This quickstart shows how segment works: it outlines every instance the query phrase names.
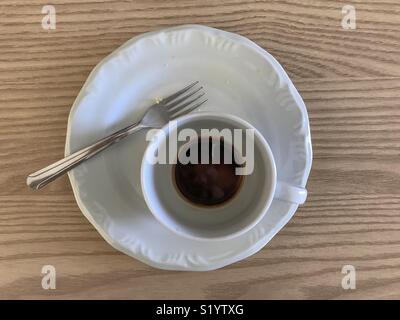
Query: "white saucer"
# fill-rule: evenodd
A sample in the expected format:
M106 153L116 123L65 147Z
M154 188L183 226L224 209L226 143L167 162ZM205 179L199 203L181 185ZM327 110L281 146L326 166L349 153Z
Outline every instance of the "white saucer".
M279 180L305 187L310 170L312 159L311 142L307 112L303 101L282 67L271 55L251 41L238 35L199 25L187 25L141 35L130 40L98 64L87 79L72 108L69 119L65 151L66 155L140 118L146 107L156 99L166 95L197 79L205 88L209 101L199 111L217 111L237 115L254 125L264 136L269 143L275 158ZM108 242L117 249L151 266L164 269L205 271L220 268L245 258L257 252L288 222L297 209L297 205L275 200L263 220L247 233L231 240L219 241L198 241L181 238L164 227L151 215L144 201L140 185L140 165L145 146L145 133L141 132L126 139L74 169L69 174L75 197L82 212Z

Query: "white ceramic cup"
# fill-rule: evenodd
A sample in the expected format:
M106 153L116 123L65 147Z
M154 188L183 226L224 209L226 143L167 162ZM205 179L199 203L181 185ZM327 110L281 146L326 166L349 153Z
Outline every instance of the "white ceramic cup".
M228 239L243 234L254 226L263 218L271 204L273 198L298 204L304 203L307 195L306 189L283 182L277 181L276 168L273 155L268 144L261 134L249 123L235 116L205 112L198 112L177 119L177 126L173 129L168 125L162 128L162 133L156 134L146 149L141 166L141 185L145 201L155 218L169 229L178 234L191 239ZM184 199L175 186L173 176L173 164L162 164L149 161L157 150L168 150L168 136L177 134L183 128L191 128L198 132L202 129L250 129L254 131L254 168L251 174L244 176L241 187L232 199L219 206L197 206ZM177 150L188 142L178 142Z

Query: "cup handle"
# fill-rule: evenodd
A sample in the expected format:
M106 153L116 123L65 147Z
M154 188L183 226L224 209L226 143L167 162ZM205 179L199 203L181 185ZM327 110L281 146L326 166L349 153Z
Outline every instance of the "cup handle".
M275 193L274 198L285 201L297 204L299 204L299 205L304 203L307 197L307 190L304 188L291 185L285 182L282 182L278 181L276 185Z

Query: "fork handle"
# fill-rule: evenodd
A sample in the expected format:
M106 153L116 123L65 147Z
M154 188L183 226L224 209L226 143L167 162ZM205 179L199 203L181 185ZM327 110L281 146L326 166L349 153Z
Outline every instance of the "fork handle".
M40 170L28 175L26 182L29 187L35 190L40 189L78 165L84 161L92 157L101 151L107 148L113 144L134 133L146 127L140 123L135 123L115 132L108 136L97 141L91 145L79 150L64 158Z

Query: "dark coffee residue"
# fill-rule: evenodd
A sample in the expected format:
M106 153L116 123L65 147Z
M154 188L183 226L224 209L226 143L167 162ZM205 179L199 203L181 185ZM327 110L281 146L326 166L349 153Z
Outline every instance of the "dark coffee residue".
M196 143L198 154L198 163L194 164L190 163L186 164L182 164L178 158L178 163L174 167L173 173L175 182L178 190L187 200L196 205L209 206L221 205L233 198L240 188L243 179L243 175L236 175L236 168L241 167L235 160L233 148L231 153L228 154L231 159L231 163L226 163L224 158L225 144L222 138L219 142L220 150L220 164L212 164L212 151L213 138L205 139L199 138ZM201 146L207 143L209 144L209 164L201 164ZM190 157L190 148L186 152L186 156Z

